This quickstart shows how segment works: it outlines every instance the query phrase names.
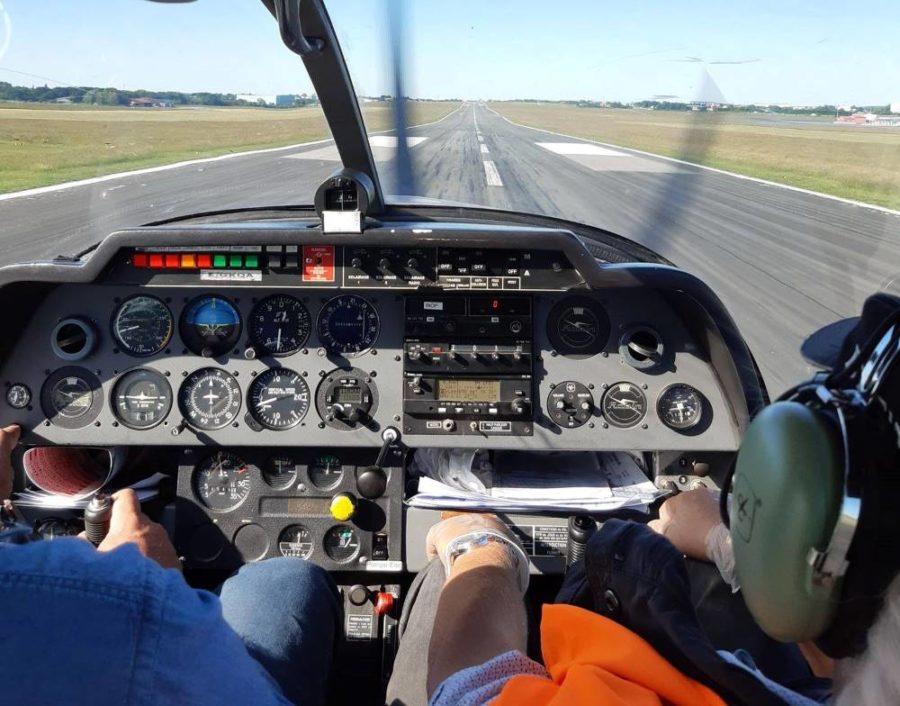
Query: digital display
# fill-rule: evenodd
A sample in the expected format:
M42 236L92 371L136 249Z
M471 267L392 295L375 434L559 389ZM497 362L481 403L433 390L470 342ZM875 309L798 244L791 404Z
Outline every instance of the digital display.
M268 497L260 499L260 515L265 517L292 516L329 516L331 498Z
M341 386L336 388L333 393L335 402L341 404L345 403L358 404L362 402L362 391L360 387L353 386L351 387L345 387Z
M441 401L474 402L494 402L500 400L500 381L494 380L438 379L436 383L436 400Z

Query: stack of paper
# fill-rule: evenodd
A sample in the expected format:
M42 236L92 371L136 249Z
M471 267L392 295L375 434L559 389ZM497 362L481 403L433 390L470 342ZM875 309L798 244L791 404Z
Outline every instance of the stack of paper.
M523 452L497 453L494 469L483 493L458 489L429 477L420 477L417 494L408 501L409 506L436 509L454 509L480 511L521 512L603 513L626 508L645 511L648 505L663 494L645 475L634 457L626 453L590 454L578 453L539 454Z
M30 507L46 509L85 509L89 503L93 494L85 496L68 496L50 493L42 490L27 489L16 494L13 499L14 505L21 507ZM162 474L157 474L130 486L136 492L139 502L144 502L155 498L159 493L159 482L166 477ZM109 489L103 491L112 494L117 490Z

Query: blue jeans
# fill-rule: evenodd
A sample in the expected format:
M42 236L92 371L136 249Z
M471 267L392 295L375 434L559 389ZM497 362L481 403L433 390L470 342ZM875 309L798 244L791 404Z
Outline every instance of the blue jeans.
M251 656L260 663L279 686L287 699L302 706L321 706L325 705L335 641L340 629L341 603L336 585L326 571L315 565L300 559L283 557L246 565L224 582L219 592L224 619L241 638Z

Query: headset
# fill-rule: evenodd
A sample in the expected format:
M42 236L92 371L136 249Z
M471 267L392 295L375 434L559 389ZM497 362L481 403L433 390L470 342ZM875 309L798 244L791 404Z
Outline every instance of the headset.
M731 534L737 575L747 607L762 630L781 641L817 640L820 647L833 658L852 656L866 649L866 633L881 609L883 593L900 569L900 427L893 415L900 411L900 299L879 295L868 299L862 318L848 338L832 370L815 375L760 412L750 424L721 495L722 517Z

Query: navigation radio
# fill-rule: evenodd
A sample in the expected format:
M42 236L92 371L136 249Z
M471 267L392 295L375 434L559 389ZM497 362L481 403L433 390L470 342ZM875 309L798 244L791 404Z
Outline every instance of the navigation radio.
M520 436L533 434L532 373L532 302L528 296L440 295L407 296L404 344L404 380L403 425L406 434L506 435Z

